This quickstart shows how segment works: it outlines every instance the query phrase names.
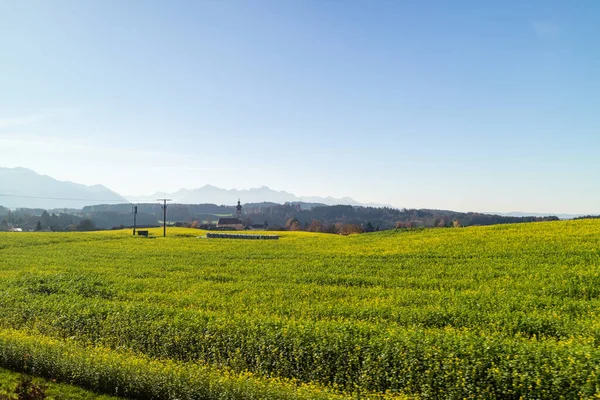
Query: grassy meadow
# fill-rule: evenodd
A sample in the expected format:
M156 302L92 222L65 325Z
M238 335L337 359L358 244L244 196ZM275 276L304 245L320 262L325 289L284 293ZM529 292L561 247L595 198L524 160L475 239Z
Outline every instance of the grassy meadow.
M391 231L347 236L282 231L279 241L256 241L197 238L203 231L171 227L165 239L160 229L150 231L156 238L133 237L130 231L78 233L0 233L0 367L66 382L109 395L145 399L220 399L455 398L600 398L600 219L465 228Z

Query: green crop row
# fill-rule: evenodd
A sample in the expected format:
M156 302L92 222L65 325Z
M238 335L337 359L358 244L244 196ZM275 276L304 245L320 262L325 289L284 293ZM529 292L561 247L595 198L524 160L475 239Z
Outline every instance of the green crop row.
M293 382L279 379L266 379L254 376L250 373L237 374L226 370L218 370L199 363L179 363L168 360L157 360L130 352L119 352L100 347L82 346L70 341L60 341L39 335L32 336L16 330L0 330L0 364L11 369L72 383L97 391L130 398L149 399L263 399L267 398L288 399L340 399L344 397L316 385L297 384Z
M537 388L545 395L565 393L590 393L590 383L596 385L595 375L600 355L593 340L545 340L524 336L508 338L504 335L485 335L467 330L450 328L427 330L396 327L375 327L366 323L293 321L262 319L259 323L255 320L237 317L217 319L213 316L164 310L148 305L120 305L88 306L71 297L72 303L67 309L62 302L54 304L55 308L47 307L33 308L34 302L29 302L27 312L18 312L18 319L29 314L31 324L5 319L3 325L26 328L31 332L106 346L114 349L127 348L154 358L202 362L240 372L251 371L262 376L276 376L326 385L332 384L349 392L358 391L376 392L401 391L436 397L444 393L452 393L461 398L473 393L481 395L494 388L495 395L513 392L521 396ZM457 386L457 376L465 376L464 385ZM499 379L492 365L504 374ZM578 361L575 366L569 363L574 356ZM564 375L569 368L576 374Z

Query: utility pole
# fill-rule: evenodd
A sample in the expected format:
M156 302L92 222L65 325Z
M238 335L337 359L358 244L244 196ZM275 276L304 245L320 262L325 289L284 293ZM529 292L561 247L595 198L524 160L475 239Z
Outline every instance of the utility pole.
M163 205L161 207L163 210L164 215L163 222L163 236L166 237L166 233L167 209L167 201L173 201L170 199L156 199L159 201L163 201Z
M134 221L133 230L133 234L135 237L136 231L136 219L138 211L138 206L133 206Z

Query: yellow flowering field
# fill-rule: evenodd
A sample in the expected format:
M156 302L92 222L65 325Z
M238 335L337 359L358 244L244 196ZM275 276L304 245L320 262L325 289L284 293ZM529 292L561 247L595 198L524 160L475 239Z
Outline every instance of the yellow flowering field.
M161 238L162 230L151 230L152 238L133 237L130 231L79 233L0 233L0 366L74 384L111 395L143 399L391 398L600 398L600 220L580 220L469 228L387 231L346 237L302 232L282 232L279 241L203 239L204 231L180 228L168 229L168 238Z

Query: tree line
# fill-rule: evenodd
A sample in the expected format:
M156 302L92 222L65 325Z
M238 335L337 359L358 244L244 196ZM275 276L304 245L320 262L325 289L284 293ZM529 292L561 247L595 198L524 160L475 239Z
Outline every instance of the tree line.
M342 205L330 206L301 203L276 204L272 203L244 204L242 222L244 226L256 225L265 226L271 230L302 230L306 231L345 234L404 228L453 227L558 220L558 217L515 217L476 213L463 213L445 210L380 208ZM33 209L24 209L10 210L0 206L0 230L8 230L13 227L29 230L72 231L130 227L133 223L132 204L88 206L81 209L57 209L53 210ZM220 217L237 215L235 206L208 204L171 204L168 209L167 223L185 226L192 226L205 229L214 229ZM157 226L162 223L163 213L159 204L138 204L137 224L141 227Z

